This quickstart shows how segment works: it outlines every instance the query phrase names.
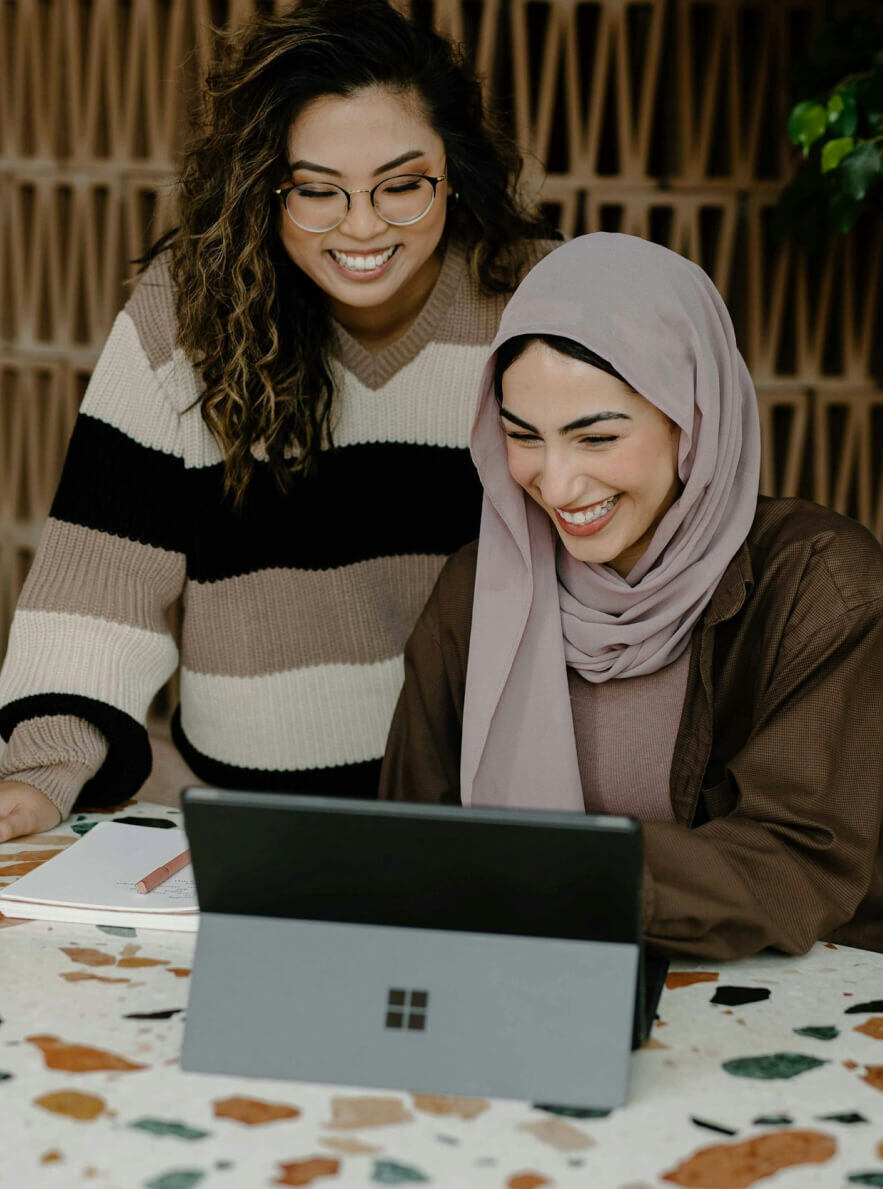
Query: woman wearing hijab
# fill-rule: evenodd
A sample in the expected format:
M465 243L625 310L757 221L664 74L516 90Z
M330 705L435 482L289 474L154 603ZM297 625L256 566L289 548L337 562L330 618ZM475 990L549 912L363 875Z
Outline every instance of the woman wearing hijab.
M880 845L883 772L879 726L883 704L883 549L859 524L807 501L757 498L761 443L755 394L722 299L701 268L657 245L628 236L597 233L560 247L527 274L503 316L483 378L470 448L485 490L480 539L450 558L407 645L405 683L392 724L381 783L383 796L394 799L629 815L643 821L645 936L667 953L718 959L737 958L770 946L801 954L821 937L883 951L883 858Z

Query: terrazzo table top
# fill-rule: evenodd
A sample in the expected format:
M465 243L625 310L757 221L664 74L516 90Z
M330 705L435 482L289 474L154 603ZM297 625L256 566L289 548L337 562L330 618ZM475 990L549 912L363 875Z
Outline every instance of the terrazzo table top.
M23 1189L87 1185L100 1189L248 1189L265 1186L367 1187L428 1185L457 1189L661 1189L673 1185L711 1189L883 1186L883 955L820 944L802 959L768 954L729 965L673 963L651 1039L632 1059L630 1103L606 1115L561 1111L513 1101L455 1098L180 1072L178 1061L195 935L0 918L0 1185ZM139 802L112 814L77 816L48 833L0 845L0 884L5 884L70 844L98 819L141 816L180 822L179 810Z

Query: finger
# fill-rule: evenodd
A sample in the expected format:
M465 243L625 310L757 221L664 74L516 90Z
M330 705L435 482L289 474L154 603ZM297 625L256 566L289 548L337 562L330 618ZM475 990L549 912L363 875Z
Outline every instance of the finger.
M22 835L34 832L35 826L33 811L16 804L5 816L0 817L0 842L4 842Z

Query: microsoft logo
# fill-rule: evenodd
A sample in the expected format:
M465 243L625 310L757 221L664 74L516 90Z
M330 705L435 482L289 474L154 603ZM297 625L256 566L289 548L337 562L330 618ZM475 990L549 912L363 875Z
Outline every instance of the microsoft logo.
M388 992L386 1020L385 1027L391 1029L425 1030L428 1011L429 994L427 990L421 989L408 990L400 988L391 988Z

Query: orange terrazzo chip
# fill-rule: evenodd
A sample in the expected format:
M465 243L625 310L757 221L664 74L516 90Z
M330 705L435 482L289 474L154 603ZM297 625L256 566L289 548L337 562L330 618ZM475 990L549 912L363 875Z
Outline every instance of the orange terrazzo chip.
M43 1164L47 1164L61 1162L64 1158L62 1153L57 1149L50 1149L41 1156L40 1161Z
M114 956L99 949L74 946L59 947L71 960L89 966L101 966L112 965L116 962Z
M172 973L175 977L180 978L189 977L191 970L190 968L174 967L168 967L166 973Z
M119 959L116 963L118 967L131 969L167 965L169 960L164 960L141 957L125 957Z
M0 868L0 876L22 876L28 874L40 865L42 861L23 861L9 864Z
M718 982L719 972L672 972L667 975L665 982L666 988L671 990L699 983Z
M854 1031L864 1034L874 1039L883 1040L883 1017L871 1017L863 1023L855 1027Z
M68 971L60 974L61 979L71 982L76 982L89 980L112 984L128 983L132 980L124 977L118 978L101 976L84 971Z
M328 1126L336 1128L355 1128L387 1125L412 1122L414 1117L398 1098L388 1097L358 1096L360 1097L336 1097L332 1099L332 1119Z
M413 1094L413 1103L415 1108L423 1112L441 1116L455 1116L465 1120L472 1120L489 1108L490 1103L483 1099L463 1096L422 1094Z
M781 1130L736 1143L714 1145L698 1151L670 1172L663 1175L662 1180L691 1189L745 1189L783 1169L805 1164L820 1164L828 1161L837 1153L836 1139L823 1133L807 1130Z
M547 1118L540 1120L526 1122L518 1125L518 1130L529 1133L541 1142L546 1143L563 1152L574 1152L594 1146L596 1141L580 1129L560 1118Z
M298 1118L301 1113L300 1109L286 1104L272 1103L260 1099L237 1096L233 1096L226 1099L213 1101L213 1111L215 1116L221 1118L229 1118L250 1126L264 1124L284 1119Z
M526 1172L513 1175L506 1182L507 1189L537 1189L541 1186L554 1184L551 1180L541 1174L530 1172Z
M286 1186L305 1186L320 1178L335 1176L340 1168L340 1162L332 1158L324 1157L315 1157L308 1160L285 1163L280 1163L281 1172L279 1177L271 1183Z
M62 1090L43 1095L33 1100L34 1104L54 1113L61 1114L82 1121L91 1121L105 1112L106 1103L101 1097L72 1090Z
M876 1090L883 1091L883 1065L866 1065L866 1073L861 1079Z
M131 1062L127 1059L106 1051L89 1046L66 1042L53 1035L40 1034L24 1038L40 1049L48 1068L75 1073L102 1071L132 1071L148 1068L144 1065Z
M343 1153L351 1155L378 1154L383 1152L383 1148L373 1145L367 1144L353 1137L342 1137L321 1138L319 1142L324 1146Z

